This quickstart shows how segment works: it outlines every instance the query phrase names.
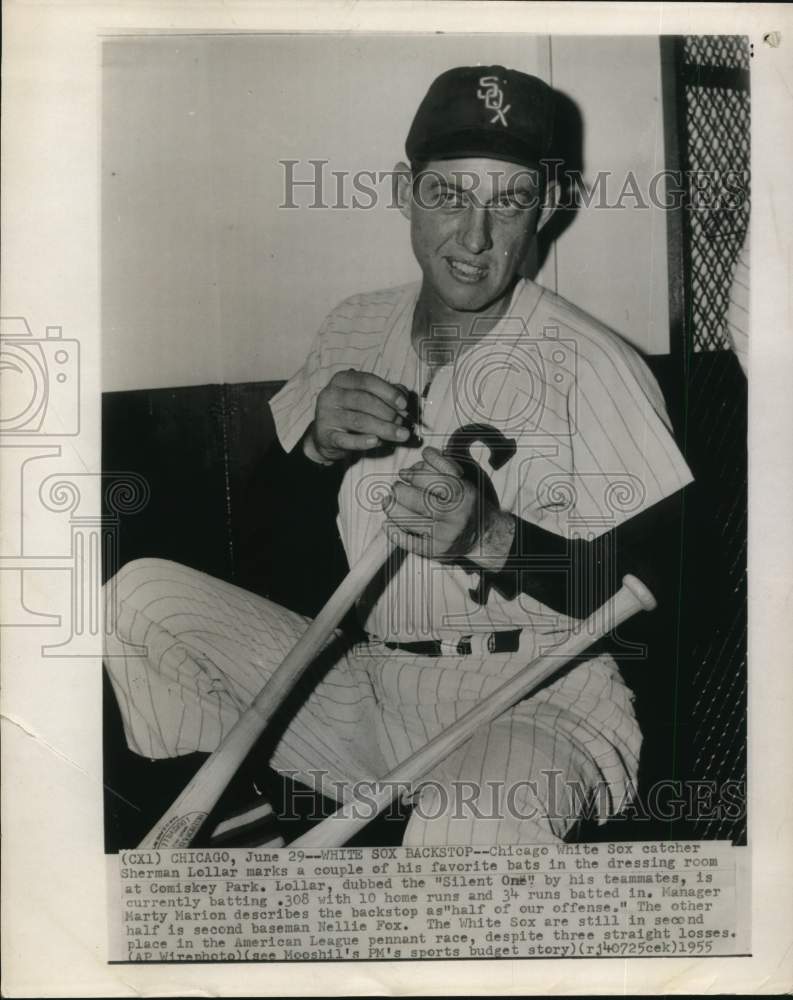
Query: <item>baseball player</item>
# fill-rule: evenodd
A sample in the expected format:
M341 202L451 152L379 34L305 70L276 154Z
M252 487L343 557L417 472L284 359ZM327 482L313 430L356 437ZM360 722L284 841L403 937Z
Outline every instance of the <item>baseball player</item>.
M271 734L271 765L343 802L357 782L382 777L526 664L564 638L580 619L608 599L628 569L655 586L649 553L665 511L692 477L673 440L660 389L635 350L578 308L519 275L529 245L549 215L542 162L552 151L553 93L541 80L495 65L455 68L436 78L416 114L406 142L408 162L397 165L397 197L423 277L417 283L350 297L327 316L304 363L272 401L282 473L318 483L335 470L341 477L336 523L351 565L378 531L385 530L396 545L394 556L360 601L356 612L366 641L353 643L340 634L326 648L299 697ZM629 691L610 652L600 648L489 725L433 771L415 792L403 843L417 845L553 842L568 836L586 802L602 822L629 801L637 779L641 736ZM308 620L259 596L182 566L148 558L126 565L111 583L119 617L106 660L132 751L154 758L214 750L305 628Z

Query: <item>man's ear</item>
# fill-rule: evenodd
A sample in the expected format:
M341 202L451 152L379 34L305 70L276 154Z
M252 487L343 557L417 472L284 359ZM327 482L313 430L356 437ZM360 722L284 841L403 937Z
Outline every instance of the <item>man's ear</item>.
M394 168L392 180L393 190L393 199L402 215L407 219L411 219L412 201L412 188L413 182L412 171L409 165L403 161L399 161Z
M554 212L558 203L560 191L560 186L557 180L552 180L547 185L542 202L536 229L537 233L547 224Z

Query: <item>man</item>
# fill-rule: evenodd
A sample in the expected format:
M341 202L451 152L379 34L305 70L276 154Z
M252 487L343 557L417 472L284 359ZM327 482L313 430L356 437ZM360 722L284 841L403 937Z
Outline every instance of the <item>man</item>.
M309 484L339 472L338 527L351 565L378 531L386 530L399 552L360 600L356 613L367 640L355 645L339 636L315 664L314 685L272 733L271 765L343 801L357 781L381 777L569 631L614 591L624 570L646 574L646 554L669 502L692 477L672 439L659 389L635 351L587 315L519 275L526 253L550 211L543 161L551 153L553 94L539 79L498 66L453 69L437 78L417 111L396 176L396 194L422 274L421 283L351 297L328 315L303 366L271 402L285 470L296 468ZM436 768L417 792L404 844L552 842L568 835L584 805L594 803L601 821L629 800L637 775L641 737L629 692L611 655L600 649L492 723ZM259 597L175 564L145 559L125 566L114 581L118 604L118 637L109 641L107 666L119 700L129 747L152 758L214 749L304 629L306 619ZM146 646L146 657L124 656L124 642Z

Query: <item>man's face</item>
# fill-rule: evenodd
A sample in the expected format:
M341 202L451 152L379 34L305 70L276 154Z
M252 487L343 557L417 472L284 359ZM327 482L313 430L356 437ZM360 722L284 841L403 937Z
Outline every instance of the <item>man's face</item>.
M495 304L509 291L536 231L539 215L537 173L517 164L485 158L432 161L414 181L409 210L413 251L424 275L423 293L439 300L453 311L480 312Z

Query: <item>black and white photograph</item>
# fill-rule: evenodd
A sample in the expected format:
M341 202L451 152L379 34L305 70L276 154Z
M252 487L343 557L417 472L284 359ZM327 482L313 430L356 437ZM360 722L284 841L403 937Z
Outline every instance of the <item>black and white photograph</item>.
M746 358L748 287L750 52L746 37L290 36L108 39L103 47L103 455L105 472L133 471L148 483L148 504L120 521L119 564L107 586L116 630L106 649L105 812L108 850L135 847L165 812L158 845L291 843L438 846L629 840L723 839L746 843ZM196 776L215 753L236 756L221 778ZM171 808L190 781L199 782L194 796ZM618 624L617 594L633 600ZM377 809L378 781L394 784Z
M790 193L778 175L792 140L785 60L790 12L762 31L740 4L624 16L605 4L299 4L205 12L101 5L84 20L12 3L13 59L4 72L5 176L4 251L27 264L3 270L2 359L4 768L4 894L10 900L48 874L51 940L61 942L61 903L75 907L69 935L102 995L158 994L403 993L414 970L427 994L488 991L709 992L716 985L752 993L770 961L779 990L790 963L778 958L788 804L786 639L788 464ZM9 995L74 995L78 978L59 994L41 969L20 967ZM4 905L4 936L23 957L34 925Z

